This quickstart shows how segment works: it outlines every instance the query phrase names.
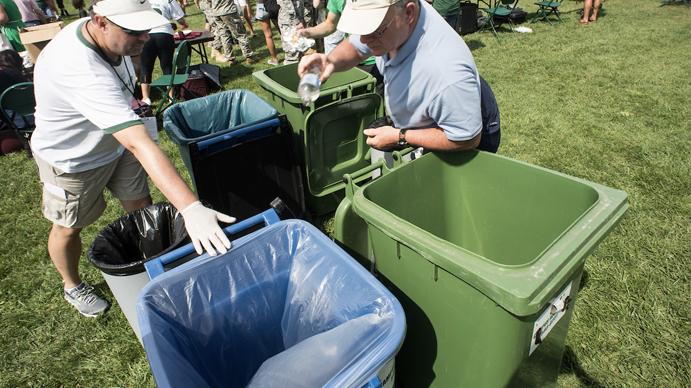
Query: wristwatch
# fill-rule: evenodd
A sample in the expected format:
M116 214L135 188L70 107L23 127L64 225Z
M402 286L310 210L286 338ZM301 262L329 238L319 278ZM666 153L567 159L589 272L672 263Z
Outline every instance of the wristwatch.
M399 130L398 143L399 146L403 147L408 145L408 143L405 138L405 134L407 130L406 128L403 128Z

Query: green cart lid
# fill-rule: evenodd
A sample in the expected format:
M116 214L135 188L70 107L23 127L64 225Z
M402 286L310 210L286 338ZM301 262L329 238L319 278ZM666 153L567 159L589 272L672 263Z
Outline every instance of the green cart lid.
M376 94L366 94L330 104L322 107L309 114L306 119L305 132L305 163L308 186L312 195L320 196L344 189L344 184L342 178L344 174L354 172L369 165L368 155L369 147L366 143L366 137L363 132L368 125L377 118L382 98Z

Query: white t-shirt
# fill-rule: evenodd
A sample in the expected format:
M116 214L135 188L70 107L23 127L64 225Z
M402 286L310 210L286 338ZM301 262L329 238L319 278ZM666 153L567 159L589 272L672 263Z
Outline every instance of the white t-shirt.
M185 14L177 0L150 0L151 7L158 12L164 17L169 20L178 20L184 18ZM173 29L170 23L152 29L149 33L166 33L172 35L173 33Z
M57 34L41 52L34 71L34 86L36 101L35 128L31 143L32 151L49 164L69 173L89 170L106 164L118 158L125 148L111 135L115 132L143 123L131 108L135 83L135 73L130 57L122 57L118 64L109 64L99 53L96 47L87 42L81 31L81 27L89 18L84 18L69 25Z
M247 1L245 0L234 0L234 2L238 8L238 11L241 16L243 13L243 8L247 5Z

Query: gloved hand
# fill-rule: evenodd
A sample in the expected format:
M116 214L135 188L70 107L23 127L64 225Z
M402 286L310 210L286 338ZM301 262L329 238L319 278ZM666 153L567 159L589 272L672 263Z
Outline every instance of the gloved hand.
M268 13L265 8L263 3L258 3L256 4L255 15L255 19L258 20L264 20L268 17Z
M229 240L218 224L218 221L229 223L235 222L235 218L213 210L204 206L198 201L196 201L181 211L187 231L194 245L196 252L201 255L205 249L211 256L217 255L217 250L221 253L225 253L232 246Z

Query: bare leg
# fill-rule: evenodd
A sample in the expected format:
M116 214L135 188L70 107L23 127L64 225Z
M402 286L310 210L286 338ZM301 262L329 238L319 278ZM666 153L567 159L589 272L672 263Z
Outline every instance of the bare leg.
M584 3L583 16L581 20L580 19L580 23L585 24L589 22L589 17L591 12L593 0L585 0Z
M593 22L597 20L599 11L601 7L601 0L594 0L594 4L592 10L589 20Z
M150 85L148 84L142 83L141 86L142 96L142 100L150 100Z
M260 21L261 28L264 34L265 39L268 50L272 60L277 62L278 60L275 45L272 34L270 23L269 19Z
M131 212L138 209L145 207L152 204L152 199L149 195L145 197L137 200L120 200L121 204L126 212Z
M250 37L254 37L254 31L252 22L251 17L251 12L248 4L243 9L243 15L246 22L248 26L248 34Z
M48 251L52 261L56 268L62 278L65 288L73 288L81 283L81 279L78 272L79 259L81 255L82 245L80 235L81 229L77 229L65 227L55 224L53 224L48 240Z

